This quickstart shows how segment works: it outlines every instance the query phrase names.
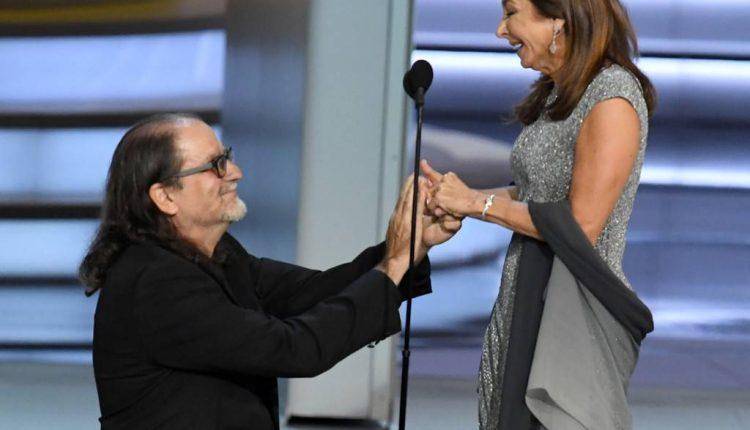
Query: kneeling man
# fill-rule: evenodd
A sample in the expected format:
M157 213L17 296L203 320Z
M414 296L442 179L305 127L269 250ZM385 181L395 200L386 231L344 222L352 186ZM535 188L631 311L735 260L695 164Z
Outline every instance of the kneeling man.
M95 317L93 359L103 429L279 429L277 377L316 376L363 346L398 332L401 327L398 307L407 294L401 285L408 268L412 181L406 183L390 221L385 243L366 249L350 262L322 272L251 255L226 231L231 223L244 217L246 209L236 190L243 173L232 161L231 148L224 148L210 127L196 117L180 113L154 116L134 125L118 143L109 171L101 225L79 271L88 294L100 291ZM415 284L409 289L413 297L430 292L428 249L449 239L460 227L460 219L420 216L417 231ZM425 182L420 182L418 210L422 211L427 193Z

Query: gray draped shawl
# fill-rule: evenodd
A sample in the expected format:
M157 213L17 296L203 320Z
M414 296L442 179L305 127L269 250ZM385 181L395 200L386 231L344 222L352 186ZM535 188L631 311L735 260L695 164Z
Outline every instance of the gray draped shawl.
M515 295L506 364L504 370L500 414L497 428L501 430L525 430L535 428L537 419L548 430L616 430L631 429L632 423L626 397L629 380L636 365L640 342L653 328L652 316L648 308L609 268L592 246L573 217L567 201L547 203L528 203L534 224L546 242L525 237L516 281L518 288Z

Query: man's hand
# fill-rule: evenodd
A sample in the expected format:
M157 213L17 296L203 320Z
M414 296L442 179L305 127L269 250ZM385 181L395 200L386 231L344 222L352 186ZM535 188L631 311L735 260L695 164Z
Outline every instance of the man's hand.
M422 160L422 167L428 169L424 172L428 175L427 186L427 199L425 203L425 211L423 221L423 243L428 250L433 246L441 244L453 237L460 229L462 225L463 216L456 216L449 214L437 207L437 214L429 207L435 204L432 200L433 196L437 193L440 182L444 177L429 166L425 160Z
M424 245L428 250L433 246L441 244L453 237L460 229L462 225L462 219L447 214L440 217L428 214L423 216L423 226L422 241Z
M399 284L402 278L408 269L409 263L411 228L413 175L408 178L403 186L399 200L389 222L386 240L386 253L384 259L376 268L382 271L391 278L395 284ZM419 186L417 200L417 212L415 236L415 263L419 263L424 257L427 251L423 239L423 217L424 207L427 195L427 182L425 178L419 178Z

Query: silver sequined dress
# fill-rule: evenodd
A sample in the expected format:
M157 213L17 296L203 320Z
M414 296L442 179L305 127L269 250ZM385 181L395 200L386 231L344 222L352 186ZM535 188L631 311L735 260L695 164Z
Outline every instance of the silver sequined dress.
M541 202L562 200L568 197L571 182L575 144L583 121L596 103L613 98L625 98L635 107L641 122L641 137L638 155L627 183L595 247L614 272L630 287L621 266L625 243L625 235L639 181L646 146L648 130L648 109L638 80L625 69L615 64L602 70L590 84L572 114L566 120L552 121L544 112L537 121L523 128L514 145L511 155L512 174L519 191L519 200ZM479 374L479 426L481 430L494 430L499 428L502 385L515 290L524 286L515 284L516 271L522 250L521 243L514 239L509 245L502 273L500 292L493 309L490 322L486 330ZM555 98L557 93L554 89L548 100L548 106Z

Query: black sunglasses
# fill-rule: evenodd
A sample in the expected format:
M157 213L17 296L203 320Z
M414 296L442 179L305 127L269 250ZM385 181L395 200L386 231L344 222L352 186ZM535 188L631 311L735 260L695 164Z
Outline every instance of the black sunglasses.
M232 148L228 146L221 155L208 162L198 166L180 171L171 177L178 178L183 177L203 172L209 170L213 170L217 177L222 178L227 174L227 161L233 161L233 155Z

